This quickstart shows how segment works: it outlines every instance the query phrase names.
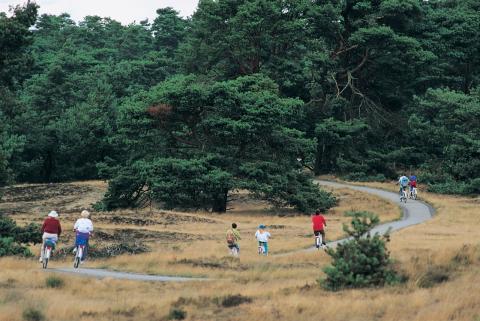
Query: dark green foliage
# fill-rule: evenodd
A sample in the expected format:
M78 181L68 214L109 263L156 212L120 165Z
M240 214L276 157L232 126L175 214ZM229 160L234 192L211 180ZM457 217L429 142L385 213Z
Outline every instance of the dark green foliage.
M29 250L29 249L21 245L15 241L13 237L7 237L1 236L0 239L0 257L5 256L22 256L27 257L32 256L32 254Z
M463 194L480 193L480 139L480 127L478 121L480 114L480 90L475 90L471 95L444 89L428 90L425 95L415 99L414 104L416 114L410 117L409 124L412 129L410 134L417 150L428 158L424 165L427 181L430 185L429 190L442 193Z
M320 280L321 285L326 289L335 291L347 288L356 288L369 287L397 283L400 279L392 268L391 261L385 244L388 239L388 235L382 236L376 234L372 237L369 232L379 221L377 216L368 212L352 212L346 214L352 216L351 227L344 225L344 230L352 239L338 245L336 249L329 249L327 253L331 256L333 260L331 266L327 266L324 270L327 276L325 280Z
M40 226L32 223L24 227L20 227L16 225L15 221L8 217L2 215L0 218L0 257L13 255L28 256L32 255L28 248L24 245L32 243L36 244L41 242Z
M106 208L136 206L155 201L169 207L178 206L224 210L230 189L242 188L279 206L294 206L305 212L317 207L328 208L333 204L330 196L317 190L302 172L302 167L317 174L334 173L348 179L364 181L394 179L400 171L419 169L419 183L428 183L431 191L446 193L477 194L480 188L479 151L480 39L480 6L477 0L452 1L390 0L315 1L307 0L268 1L264 0L201 0L192 18L184 19L172 8L160 8L153 22L144 21L126 26L109 18L89 16L77 24L67 14L37 16L38 5L30 2L13 10L12 15L0 14L0 187L13 182L60 181L103 178L111 179L109 192L102 206ZM157 176L146 179L147 172Z
M312 153L314 142L306 138L303 132L294 127L303 119L302 102L298 100L281 98L276 85L269 79L261 75L254 75L223 82L204 82L194 76L176 77L125 102L120 113L118 127L123 128L115 138L119 145L118 149L126 151L120 160L125 164L120 167L118 161L109 166L105 164L103 170L111 176L109 190L103 204L107 208L144 205L153 200L169 208L199 208L222 212L226 211L229 192L235 188L249 189L256 197L268 200L278 206L293 206L303 212L311 211L316 208L328 209L336 203L329 193L320 191L302 171L298 160Z
M43 312L35 308L28 308L23 311L22 316L24 321L41 321L45 320L45 316L44 316Z
M237 294L233 295L228 295L224 297L220 298L217 299L218 302L220 306L227 308L231 307L235 307L245 303L250 303L253 301L251 297L240 295L242 294Z
M23 243L31 243L36 244L42 242L41 237L40 228L37 224L31 223L23 227L17 226L14 220L6 216L2 215L0 218L0 235L3 237L13 237L16 242Z
M50 276L46 278L45 283L47 288L63 288L65 284L65 280L57 276Z
M177 307L175 307L171 309L167 317L168 320L183 320L186 318L187 314L187 312L181 308Z

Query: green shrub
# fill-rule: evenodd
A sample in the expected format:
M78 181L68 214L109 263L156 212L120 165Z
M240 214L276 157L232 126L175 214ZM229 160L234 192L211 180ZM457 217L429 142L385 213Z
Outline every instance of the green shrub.
M167 318L169 319L167 320L183 320L185 319L187 314L186 311L181 308L177 307L175 307L170 310L170 311Z
M361 172L356 172L343 176L342 175L342 179L349 181L368 182L376 181L383 182L387 180L384 174L369 175L365 173Z
M19 244L11 237L0 237L0 257L5 256L12 256L17 255L19 256L30 257L33 255L28 248Z
M352 239L338 245L336 249L330 249L326 251L333 258L332 265L324 268L327 278L319 281L324 288L335 291L346 288L355 288L377 286L398 283L400 278L394 270L385 244L388 240L388 235L382 236L376 234L372 237L369 232L379 221L377 216L368 212L351 212L346 214L352 217L351 225L352 229L344 224L344 229Z
M234 307L240 305L244 303L248 303L252 302L252 298L245 296L240 295L242 294L237 294L235 295L228 295L224 297L220 298L219 297L216 301L223 307Z
M45 316L44 315L41 311L34 308L28 308L24 310L22 316L25 321L41 321L45 320Z
M63 279L56 276L51 276L47 277L45 282L47 287L50 288L61 288L63 287L65 283Z
M33 255L25 245L26 244L33 243L35 244L41 242L41 238L40 227L35 224L30 224L24 227L17 226L14 220L6 216L0 216L0 257L5 256L18 255L28 257Z
M23 227L17 226L15 221L9 217L5 216L0 216L0 237L13 237L14 241L19 243L26 244L31 243L36 244L42 242L41 236L40 225L32 223Z

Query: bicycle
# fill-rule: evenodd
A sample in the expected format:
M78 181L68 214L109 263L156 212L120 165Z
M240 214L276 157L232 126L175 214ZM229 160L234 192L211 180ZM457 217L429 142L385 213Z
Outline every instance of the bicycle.
M56 244L56 240L52 238L47 238L45 241L43 249L43 258L42 263L43 269L46 269L48 265L49 260L51 256L52 251L55 249Z
M260 255L264 255L265 253L265 242L259 242L258 249L258 254Z
M75 255L74 262L74 268L78 268L79 264L83 263L83 259L87 250L88 250L88 241L91 235L90 233L86 233L76 232L76 243L74 251Z
M402 189L400 197L400 202L404 201L402 202L406 203L407 201L407 193L404 187L402 187Z
M239 254L239 250L236 244L229 246L229 250L231 255L235 257L237 257Z
M84 245L80 245L76 246L76 249L74 261L74 268L78 268L79 264L82 262L82 258L85 250L86 244Z
M416 200L418 196L417 192L417 188L415 187L413 187L409 194L409 198L415 200Z
M322 236L319 232L319 234L315 236L315 245L318 250L320 249L321 246L322 248Z

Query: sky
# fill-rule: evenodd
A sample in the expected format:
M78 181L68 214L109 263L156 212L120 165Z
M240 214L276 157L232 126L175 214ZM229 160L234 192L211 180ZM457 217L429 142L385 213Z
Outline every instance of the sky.
M141 21L147 18L152 22L156 15L156 9L164 7L172 7L185 17L192 15L196 8L198 0L37 0L35 1L40 7L40 14L48 13L57 15L65 12L70 14L73 19L78 22L88 15L97 15L103 17L109 17L124 24ZM14 5L23 4L27 0L0 0L0 12L8 12L9 6Z

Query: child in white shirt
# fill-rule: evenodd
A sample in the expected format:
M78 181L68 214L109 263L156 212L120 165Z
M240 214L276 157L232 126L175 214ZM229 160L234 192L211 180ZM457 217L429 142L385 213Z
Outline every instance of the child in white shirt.
M263 253L264 255L268 255L268 241L271 236L271 234L267 231L264 230L266 229L265 225L261 224L260 226L259 224L259 230L256 231L255 236L259 244L259 248L262 247L263 249Z

